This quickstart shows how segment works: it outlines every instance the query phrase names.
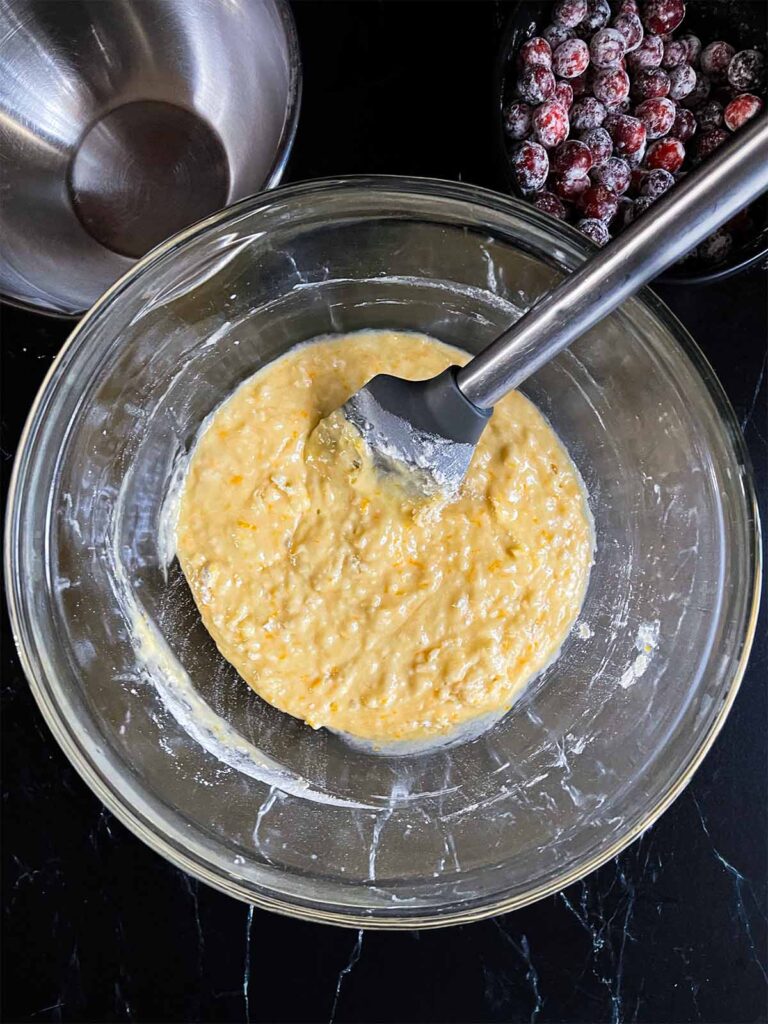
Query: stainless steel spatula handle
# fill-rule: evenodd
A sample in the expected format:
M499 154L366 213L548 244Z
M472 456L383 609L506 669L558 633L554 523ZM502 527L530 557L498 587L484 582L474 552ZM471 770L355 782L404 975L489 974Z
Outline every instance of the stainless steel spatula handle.
M455 380L463 394L479 408L489 408L655 276L693 248L768 188L768 116L762 116L750 127L742 131L714 157L659 201L623 234L568 277L501 336L459 371Z

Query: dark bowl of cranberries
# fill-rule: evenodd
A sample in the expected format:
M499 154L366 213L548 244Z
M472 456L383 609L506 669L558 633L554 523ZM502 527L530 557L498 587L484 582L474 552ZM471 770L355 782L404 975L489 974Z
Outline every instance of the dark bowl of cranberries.
M510 189L545 213L572 224L599 246L605 245L741 129L752 117L765 116L768 3L760 0L570 0L523 0L510 6L498 59L499 138ZM664 282L705 283L768 261L768 202L765 197L738 215L664 274Z

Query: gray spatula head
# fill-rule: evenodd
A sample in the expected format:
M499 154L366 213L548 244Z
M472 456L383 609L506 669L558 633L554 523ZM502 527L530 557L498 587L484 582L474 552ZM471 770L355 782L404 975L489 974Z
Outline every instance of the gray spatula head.
M479 408L463 395L456 383L457 367L450 367L435 378L419 381L410 381L387 375L377 375L345 403L343 411L348 421L354 425L368 445L376 465L386 471L402 474L409 482L429 494L441 490L454 494L465 475L478 440L493 410Z

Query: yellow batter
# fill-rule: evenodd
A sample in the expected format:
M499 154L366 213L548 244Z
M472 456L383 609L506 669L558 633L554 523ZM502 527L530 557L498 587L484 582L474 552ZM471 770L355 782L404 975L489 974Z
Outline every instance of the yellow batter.
M500 401L482 437L462 491L455 500L417 498L375 472L359 435L338 416L321 422L372 376L382 371L415 379L431 377L449 365L466 361L465 354L422 335L369 330L296 348L246 381L217 412L195 448L183 490L177 529L177 553L205 624L222 653L265 700L316 728L324 726L379 743L441 737L472 718L508 708L525 683L554 657L578 615L586 587L592 555L591 525L579 477L552 429L529 401L516 392Z

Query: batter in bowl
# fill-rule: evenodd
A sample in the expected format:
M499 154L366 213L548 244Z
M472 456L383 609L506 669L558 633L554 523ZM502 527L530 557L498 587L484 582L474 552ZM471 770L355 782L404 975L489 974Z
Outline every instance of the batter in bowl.
M458 497L422 497L375 471L360 435L335 410L376 373L423 380L468 356L427 336L385 330L329 337L294 349L247 380L216 412L195 446L182 492L177 527L177 554L205 624L223 655L264 700L316 728L326 727L378 745L445 738L474 719L507 710L526 683L554 658L575 620L585 593L593 551L591 521L579 475L547 421L525 397L515 392L498 402Z

